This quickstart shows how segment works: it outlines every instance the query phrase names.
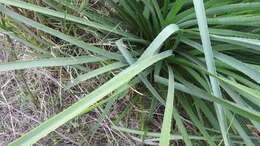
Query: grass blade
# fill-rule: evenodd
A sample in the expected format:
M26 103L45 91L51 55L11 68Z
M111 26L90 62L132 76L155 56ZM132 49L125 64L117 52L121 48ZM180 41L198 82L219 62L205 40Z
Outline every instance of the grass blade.
M152 85L145 76L142 73L138 75L138 76L148 89L157 100L163 105L165 105L165 101L164 100ZM121 40L116 41L116 44L118 48L122 54L125 58L126 60L130 65L134 63L135 61L131 54L127 49L123 42L123 39L119 39Z
M171 67L168 66L169 74L168 90L166 103L164 115L163 120L162 128L160 138L160 146L169 146L170 144L170 137L172 121L172 116L175 111L174 110L174 104L173 106L174 100L174 76ZM186 137L185 137L183 138L188 138Z
M45 59L30 61L17 61L0 64L0 72L7 71L15 70L26 69L36 67L47 67L62 66L79 64L102 61L106 60L100 57L82 56L79 57L60 57Z
M21 22L38 29L42 31L57 37L68 42L77 46L93 52L106 57L115 59L119 60L123 58L119 55L120 54L110 52L96 47L72 37L58 31L41 24L34 21L16 13L0 5L0 11L10 17L16 20Z
M140 60L147 57L152 55L158 51L159 51L160 48L165 40L169 38L170 36L178 31L179 31L179 27L175 24L170 24L161 31L154 40L148 47L144 52L140 58L139 60Z
M228 118L229 118L229 121L233 123L234 126L240 135L242 139L243 139L246 144L246 145L250 145L252 146L254 145L252 141L249 137L248 135L242 127L238 120L234 117L235 118L231 118L233 117L231 113L232 112L227 111L226 113Z
M37 51L45 54L49 56L52 54L47 51L37 46L36 46L29 42L17 36L12 32L6 30L0 27L0 31L5 34L9 36L9 37L18 41L31 48Z
M183 84L182 84L175 82L175 89L191 95L195 97L203 99L211 102L215 102L232 111L245 117L249 119L251 119L257 122L260 122L260 112L247 108L238 104L236 104L227 100L220 98L210 94L194 85L183 80L181 81L185 83ZM167 86L168 84L168 79L162 78L164 77L157 76L156 78L156 82L160 83Z
M76 85L82 82L92 78L99 75L113 70L118 69L127 65L119 62L117 62L112 64L111 64L100 68L87 73L82 75L80 75L75 79L69 82L64 88L66 90L67 90Z
M121 35L125 37L130 37L137 38L131 34L115 29L115 28L104 25L86 20L86 19L84 20L81 18L74 16L61 12L42 7L32 4L21 1L15 0L8 1L6 0L0 0L0 4L1 3L18 7L41 13L44 14L56 17L74 22L94 28L111 32Z
M199 27L202 43L203 48L206 62L208 71L213 74L216 74L216 70L214 61L210 38L208 28L206 15L204 5L203 0L193 0L194 5L197 19ZM225 117L223 110L221 105L217 104L215 104L215 107L219 123L221 131L224 141L225 145L229 146L228 145L230 144L228 137L227 136L226 128L227 129ZM210 80L213 92L213 95L220 98L222 97L218 81L215 78L211 77L210 76Z
M40 125L26 134L10 144L10 146L23 145L30 145L34 143L43 137L65 123L79 115L88 108L99 101L100 100L105 96L128 82L139 73L151 65L171 55L171 52L167 51L160 54L153 56L152 56L132 65L100 87L95 90L84 98L72 105L68 108L62 112L51 118Z
M253 69L252 69L244 64L244 63L236 59L235 58L216 51L213 51L213 54L215 58L226 64L227 64L241 72L245 74L252 79L258 83L260 83L260 73ZM182 41L186 44L191 46L195 48L200 51L202 51L202 46L196 42L188 39L183 39Z
M206 12L207 16L210 15L221 15L221 14L234 12L247 10L258 10L260 7L260 3L258 2L253 2L251 3L244 3L234 4L224 5L212 8L207 9ZM192 14L191 14L183 18L182 21L183 21L194 18L196 17L194 13Z
M191 119L195 124L198 129L200 130L203 135L207 140L207 142L210 144L208 145L215 146L217 145L214 143L212 138L208 133L202 124L196 116L194 112L192 111L191 107L187 101L186 97L185 99L181 100L180 101L183 107L188 114Z
M252 49L254 49L254 50L259 52L260 51L259 47L260 45L260 40L256 39L252 39L239 37L221 36L217 35L211 35L211 37L219 41L225 42L238 45L248 47Z
M145 133L145 131L138 130L126 128L115 126L111 127L116 130L118 130L123 132L132 133L130 134L144 135ZM181 140L183 139L182 135L176 134L171 134L170 139L173 140ZM200 136L195 136L189 135L189 139L196 140L207 140L204 137ZM151 132L146 132L147 136L160 137L161 133Z

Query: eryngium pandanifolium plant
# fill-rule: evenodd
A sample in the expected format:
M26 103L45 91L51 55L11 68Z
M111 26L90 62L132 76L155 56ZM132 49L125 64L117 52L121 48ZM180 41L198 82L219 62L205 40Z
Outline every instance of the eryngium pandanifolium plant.
M260 2L253 0L150 0L109 0L100 2L102 7L110 11L110 15L104 15L90 7L83 9L76 5L64 0L54 0L55 6L47 2L48 8L16 0L0 0L0 9L2 20L6 20L6 25L0 24L0 30L11 38L15 39L33 49L37 53L43 55L42 59L30 61L18 61L1 64L0 71L6 71L39 67L63 66L105 61L107 65L79 76L64 86L66 90L86 80L107 72L121 69L122 71L110 80L62 112L49 119L19 138L9 145L29 145L34 143L70 120L87 112L121 95L138 83L143 84L142 88L152 96L146 100L152 101L151 112L159 106L165 106L161 133L153 133L146 131L130 129L123 127L113 126L113 128L121 131L135 134L144 135L144 142L159 142L161 146L169 145L171 140L182 140L186 145L201 144L201 140L210 145L234 145L238 144L259 145L259 140L252 132L260 130L260 38L259 32L260 20ZM117 50L112 52L102 48L96 47L71 35L66 34L21 15L11 10L10 6L17 7L42 14L46 17L55 18L72 23L89 32L94 32L96 37L103 38L111 38L116 46ZM50 50L40 47L21 37L17 31L7 27L8 23L16 24L22 23L83 49L88 52L89 56L67 57L55 57L51 55ZM184 124L188 122L197 132L195 133L188 130ZM175 121L178 131L172 129L173 121ZM63 11L62 7L68 9L70 13ZM146 139L147 135L155 138ZM60 7L55 7L58 3Z

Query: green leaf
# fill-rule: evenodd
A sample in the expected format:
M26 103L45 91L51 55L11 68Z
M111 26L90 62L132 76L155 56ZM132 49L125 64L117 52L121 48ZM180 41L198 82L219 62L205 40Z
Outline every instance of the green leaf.
M8 1L6 0L0 0L0 4L1 3L18 7L41 13L44 14L56 17L74 22L84 25L89 26L94 28L111 32L127 37L131 37L135 38L137 37L129 33L122 31L119 30L109 26L100 24L98 23L92 22L86 19L84 19L74 16L61 12L42 7L32 4L21 1L15 0Z
M251 145L253 146L254 144L251 139L250 139L248 135L242 127L238 120L234 117L232 120L232 116L233 117L231 113L232 112L226 111L227 116L234 126L240 135L243 140L244 140L246 145Z
M165 101L164 100L156 90L151 83L150 83L146 77L144 77L142 73L138 75L138 76L148 89L157 100L163 105L165 105ZM123 42L123 39L119 39L121 40L116 41L116 44L118 48L122 54L125 58L126 60L130 65L134 63L135 61L131 54L127 49Z
M249 95L257 99L258 100L260 100L260 91L255 90L242 85L231 81L222 77L216 76L216 78L220 79L220 80L229 85L233 87L234 88L238 89L238 90L248 94Z
M216 74L215 61L214 63L213 55L209 33L208 28L206 15L204 5L203 0L193 0L194 5L197 18L197 22L198 22L201 39L207 67L208 71L213 74ZM220 126L221 131L224 141L225 145L229 145L229 139L228 139L226 130L227 128L225 117L225 115L223 111L222 106L218 104L215 104L215 108ZM210 78L211 85L212 87L213 95L220 98L222 97L218 81L215 78L211 77Z
M139 60L140 60L147 57L152 55L159 51L160 48L165 40L167 39L173 34L179 31L179 27L175 24L170 24L161 31L154 40L148 47L144 52L140 58Z
M49 52L37 46L36 46L29 42L17 36L12 32L6 30L0 27L0 31L5 34L9 36L9 37L18 41L31 48L35 50L45 54L49 56L51 55Z
M122 56L118 55L117 53L113 53L100 48L96 47L77 39L67 35L58 31L41 24L25 17L14 12L0 5L0 11L6 15L16 20L26 24L33 27L37 28L37 29L47 33L50 34L77 46L93 52L106 57L116 59L118 60L122 59Z
M34 129L29 132L10 144L10 146L23 145L30 145L36 142L40 139L46 135L75 117L80 115L81 113L94 104L113 91L117 89L128 82L139 73L143 71L146 68L162 59L163 59L171 55L171 52L167 51L160 54L152 56L132 65L110 80L100 87L95 90L85 97L69 107L62 112L56 115L48 120L44 122Z
M181 84L177 82L175 82L175 89L199 98L220 104L227 109L228 109L249 119L251 119L257 122L260 122L260 114L259 112L234 103L224 99L220 98L217 97L208 93L192 84L187 82L188 81L182 81L186 83L185 84ZM159 76L156 76L156 82L160 83L167 86L168 84L168 80Z
M82 75L80 75L75 79L69 82L64 88L66 90L67 90L76 85L82 82L92 78L99 75L113 70L118 69L127 65L119 62L117 62L112 64L111 64L100 68L87 73Z
M260 51L259 46L260 48L260 40L256 39L252 39L239 37L223 36L215 35L211 35L211 37L218 40L223 42L227 42L229 43L238 45L248 47L254 49L256 51Z
M165 22L166 24L170 24L172 21L173 23L177 14L181 9L184 5L186 2L187 4L187 0L176 0L175 4L174 2L172 7L171 9L167 15Z
M260 72L258 72L255 70L247 66L247 65L240 61L236 59L235 58L216 51L213 51L213 54L215 58L221 61L242 72L258 83L260 83ZM186 44L187 44L195 48L200 51L202 51L202 46L196 42L188 39L183 39L182 41Z
M258 10L260 7L260 3L258 2L253 2L249 3L241 3L235 4L223 5L216 7L207 9L206 12L207 16L212 15L220 15L225 13L229 13L242 11L249 10ZM194 13L192 14L191 14L183 18L181 22L186 21L186 20L191 19L196 17Z
M198 129L200 130L203 135L208 141L206 141L210 144L208 145L215 146L217 145L214 143L212 138L208 133L204 127L196 116L194 112L192 111L191 107L187 101L186 97L185 99L181 100L180 101L183 107L188 114L191 119L195 124Z
M80 64L93 62L97 62L106 60L106 59L96 56L97 57L85 56L82 56L78 57L58 57L54 58L44 59L29 61L17 61L0 64L0 72L7 71L15 70L26 69L36 67L47 67L62 66Z
M176 110L174 112L174 104L173 106L174 100L174 76L171 67L168 66L169 74L168 92L167 97L165 109L163 121L161 132L160 141L160 146L169 146L170 144L170 136L172 124L172 116ZM185 139L188 137L184 137ZM187 136L186 134L185 136Z
M112 127L112 128L119 131L130 133L132 134L143 135L145 134L145 131L137 130L126 128L115 126ZM176 134L171 134L170 139L173 140L179 140L183 139L182 135ZM196 140L208 140L206 139L205 138L201 136L197 136L189 135L189 139ZM147 134L146 132L147 136L158 137L160 137L161 134L160 133L152 132L147 132ZM215 140L215 139L213 136L212 138Z
M235 16L215 18L208 18L207 20L208 24L215 25L220 25L241 26L251 26L255 27L259 26L260 22L259 23L260 17L259 15L255 16L245 15L246 16L241 15L239 16ZM198 20L191 20L178 24L180 27L181 28L187 28L196 25L197 21Z

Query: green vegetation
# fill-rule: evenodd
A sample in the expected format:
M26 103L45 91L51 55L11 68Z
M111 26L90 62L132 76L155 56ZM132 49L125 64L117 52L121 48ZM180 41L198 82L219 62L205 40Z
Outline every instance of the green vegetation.
M133 102L143 110L148 110L147 114L140 113L140 129L132 129L128 127L123 127L118 124L120 120L128 117L133 105L125 108L112 123L112 128L125 133L139 135L142 139L141 143L158 142L162 146L169 145L173 139L188 145L223 145L243 144L251 146L260 144L259 134L260 128L260 76L260 1L254 0L148 0L141 1L137 0L109 0L97 2L104 13L91 6L91 1L85 0L72 1L60 0L42 0L41 5L18 0L0 0L0 6L1 18L0 31L9 37L18 41L34 50L33 56L38 56L39 60L25 61L16 61L0 64L0 71L21 70L36 67L71 66L79 70L85 69L82 74L64 85L64 90L75 88L81 83L96 76L116 70L121 71L105 83L63 111L52 117L16 140L10 144L14 146L21 145L31 145L64 124L96 108L102 108L106 111L104 105L115 104L117 99L125 97L127 92L135 86L147 96L140 98L140 94L133 96ZM162 119L161 132L154 132L150 125L157 107L165 108ZM76 49L82 49L84 53L79 55L69 52L65 53L59 48L54 51L59 52L54 55L53 49L55 45L49 40L59 40L63 45L70 46ZM84 36L86 33L99 40L110 43L112 47L106 47L91 44ZM85 66L85 64L97 64L102 66L94 70ZM15 8L21 8L23 12L34 13L34 17L20 12ZM139 97L141 102L137 101Z

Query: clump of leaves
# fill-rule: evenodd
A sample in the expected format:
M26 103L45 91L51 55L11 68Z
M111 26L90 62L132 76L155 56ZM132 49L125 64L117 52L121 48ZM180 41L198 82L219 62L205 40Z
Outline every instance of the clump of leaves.
M183 140L186 145L191 145L203 140L210 145L218 145L222 143L229 145L235 144L258 145L260 139L255 137L249 127L254 127L258 132L260 128L260 114L259 110L260 100L260 37L259 33L260 19L260 2L247 0L190 0L143 0L120 0L116 2L112 0L106 1L110 4L107 9L111 11L109 16L100 14L92 8L82 9L75 5L66 1L58 0L54 1L73 11L73 15L63 11L51 3L47 3L52 9L45 8L16 0L0 0L2 4L14 6L44 14L51 18L55 17L75 23L89 32L93 32L98 37L116 39L115 43L119 51L113 52L93 46L85 42L27 18L1 5L0 10L3 15L1 19L14 21L18 23L22 23L54 36L86 50L90 55L70 58L58 57L53 58L48 50L42 49L21 38L10 30L5 25L1 25L1 31L34 49L50 57L39 60L23 62L17 61L0 65L0 71L7 71L41 66L43 67L72 65L93 62L106 62L108 65L81 75L64 87L68 89L92 77L114 70L123 69L120 73L103 85L67 109L46 121L9 145L28 145L34 143L55 129L72 119L97 107L113 98L118 98L133 85L143 82L145 90L150 92L153 98L153 106L151 106L151 113L157 106L164 105L165 109L161 133L151 133L147 131L138 131L121 127L114 127L115 129L131 133L161 138L145 139L143 142L160 141L160 145L169 145L170 140ZM200 135L195 135L186 129L184 121L189 123L199 131ZM177 110L176 103L180 103L188 118L183 117ZM170 135L177 132L171 130L172 120L175 119L179 135ZM103 98L113 92L113 95L105 99ZM162 91L167 88L167 97ZM88 19L78 17L78 13Z

